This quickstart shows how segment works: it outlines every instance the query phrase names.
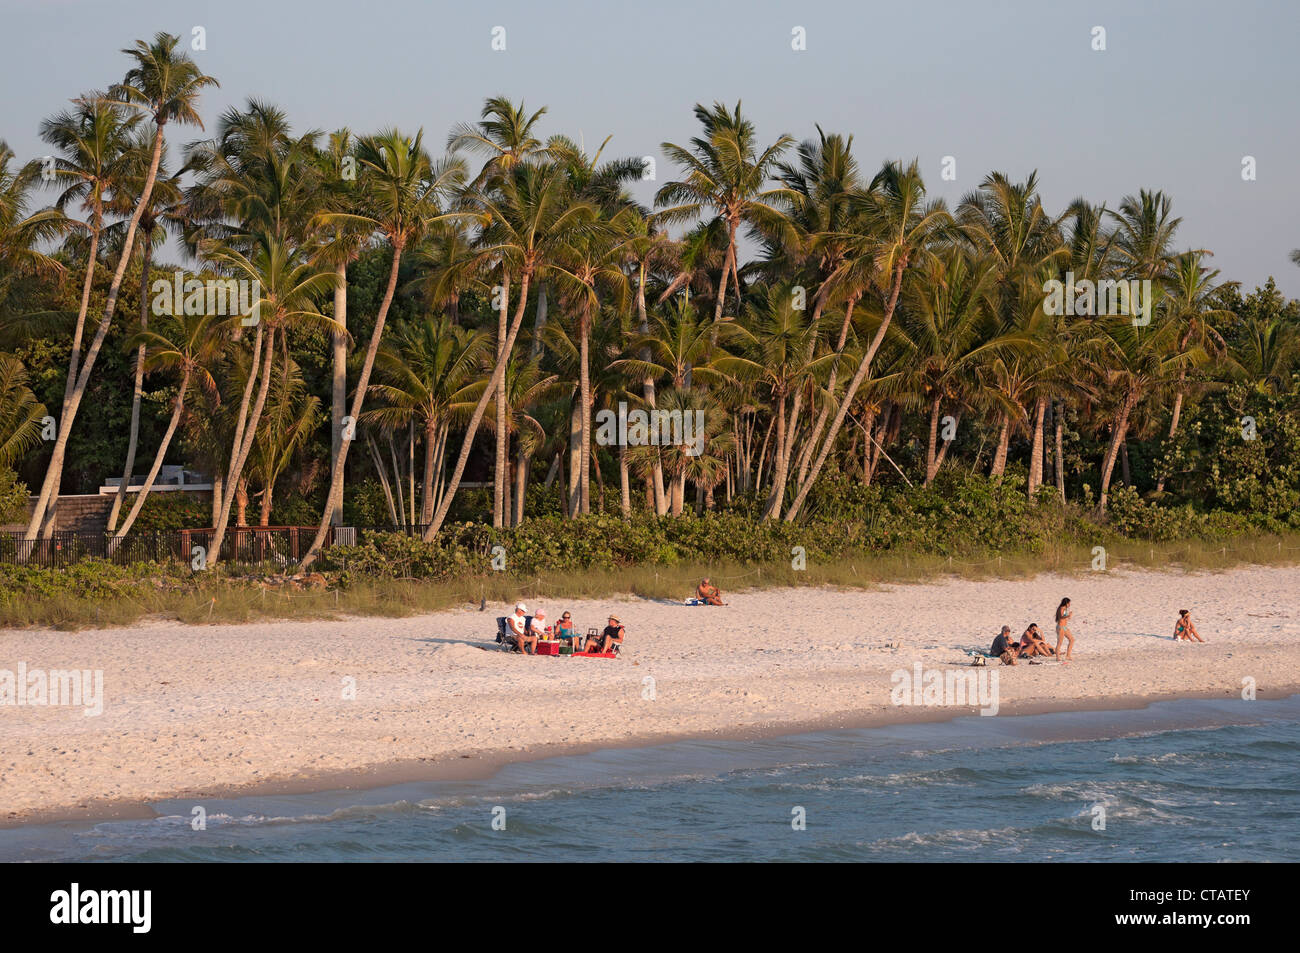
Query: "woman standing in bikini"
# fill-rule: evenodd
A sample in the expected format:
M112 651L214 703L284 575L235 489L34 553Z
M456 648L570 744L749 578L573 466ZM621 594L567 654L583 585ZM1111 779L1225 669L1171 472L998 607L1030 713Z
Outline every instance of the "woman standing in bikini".
M1055 652L1057 658L1063 662L1072 660L1073 636L1069 628L1069 620L1072 614L1070 598L1063 598L1055 614L1057 641ZM1060 653L1062 640L1068 641L1066 653L1063 659Z

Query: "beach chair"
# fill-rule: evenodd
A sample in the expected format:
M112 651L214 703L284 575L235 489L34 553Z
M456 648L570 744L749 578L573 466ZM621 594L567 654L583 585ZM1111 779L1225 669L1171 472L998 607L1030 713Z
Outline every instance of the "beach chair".
M508 616L497 617L498 633L497 631L496 641L504 651L521 651L517 638L511 630L508 624ZM526 616L525 626L531 625L532 617Z

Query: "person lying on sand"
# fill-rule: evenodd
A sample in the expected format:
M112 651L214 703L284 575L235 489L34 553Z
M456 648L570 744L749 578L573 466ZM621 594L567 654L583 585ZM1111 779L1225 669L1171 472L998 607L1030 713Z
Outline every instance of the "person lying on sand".
M719 589L711 583L709 579L705 577L698 586L697 591L698 598L708 605L719 606L726 605L721 599L721 594Z
M520 651L526 654L536 654L533 650L537 641L537 636L532 633L528 622L526 605L521 602L516 605L514 614L508 618L507 623L511 632L516 637L516 643Z
M1020 646L1016 643L1011 641L1011 630L1009 626L1004 625L992 645L990 655L999 658L1005 665L1015 665Z
M1181 640L1190 641L1194 640L1198 642L1204 643L1204 639L1200 637L1191 619L1189 610L1182 608L1179 612L1179 618L1175 626L1173 637L1175 641Z
M1040 632L1037 623L1033 623L1026 629L1020 641L1020 656L1025 657L1032 657L1036 655L1053 656L1053 650L1047 645Z
M612 615L608 617L608 624L603 631L600 636L589 636L583 651L590 653L592 652L605 653L610 652L615 644L622 645L626 631L616 616Z

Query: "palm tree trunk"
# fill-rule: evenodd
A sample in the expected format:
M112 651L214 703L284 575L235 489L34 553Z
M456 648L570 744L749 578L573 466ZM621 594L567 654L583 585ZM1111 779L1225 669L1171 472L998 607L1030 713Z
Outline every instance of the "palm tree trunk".
M468 423L456 464L434 517L424 536L425 541L432 541L442 526L460 483L473 441L493 391L504 377L505 365L514 344L523 319L531 275L526 269L521 277L520 302L511 323L504 351L497 363L492 376L479 399Z
M787 433L786 407L784 394L777 393L777 408L776 447L774 457L774 473L772 487L761 519L780 518L789 460Z
M1099 510L1104 514L1108 498L1108 491L1110 483L1120 446L1126 438L1129 416L1137 401L1130 396L1126 396L1125 401L1113 424L1111 438L1103 464L1099 503Z
M990 478L999 478L1003 476L1007 459L1010 431L1010 416L1004 412L1001 417L997 446L990 472Z
M685 485L686 476L684 472L678 474L673 478L671 494L671 506L670 511L672 515L678 517L682 515L684 507Z
M416 522L416 499L415 482L416 478L415 453L415 440L414 417L408 423L408 445L407 472L409 499L409 513L411 525L414 526Z
M188 368L183 374L171 417L144 483L120 530L116 531L109 544L108 555L112 556L135 522L151 490L181 418L190 375Z
M625 444L619 443L619 463L621 498L621 511L624 519L629 519L631 515L631 502L630 477Z
M532 457L532 453L524 451L521 447L516 468L513 514L511 522L511 527L517 527L521 525L524 519L525 500Z
M408 518L403 480L403 473L395 449L392 433L387 433L387 440L397 497L397 508L400 515L400 524L406 526Z
M350 415L355 420L359 419L374 362L382 336L387 314L395 293L402 250L400 246L394 244L389 277L384 297L380 306L354 394ZM330 522L334 507L334 488L341 485L343 471L351 441L344 441L331 472L331 489L317 534L298 567L300 572L305 572L318 558L330 528Z
M506 426L505 378L503 373L495 386L496 412L495 459L494 466L494 509L493 524L496 529L502 527L505 514L505 489L508 437ZM497 357L499 363L504 353L510 295L510 273L503 262L503 277L501 306L498 312Z
M334 318L339 327L332 336L331 473L341 453L346 406L347 322L347 263L340 263L336 269L333 295L334 307ZM332 525L341 525L343 517L344 478L341 474L336 486L331 485L332 505Z
M1126 439L1121 443L1120 450L1121 471L1123 483L1127 486L1132 486L1131 474L1129 464L1129 457Z
M892 320L899 296L907 260L900 258L895 267L891 282L891 288L881 323L844 395L834 420L824 440L813 466L785 516L786 521L793 521L797 516L820 472L839 434L857 391L869 373L871 364Z
M823 431L834 401L834 394L837 381L838 363L832 366L827 387L827 398L820 411L813 429L800 454L798 480L801 485L805 481L812 459L812 454ZM854 294L847 299L844 318L836 345L836 354L841 353L845 345L858 295Z
M539 285L533 338L530 347L530 360L536 360L542 351L542 335L548 319L548 290L545 282L540 282Z
M1184 394L1180 389L1176 394L1172 414L1168 437L1171 441L1176 434L1180 418L1184 398ZM1166 480L1162 475L1157 482L1157 492L1163 492Z
M1054 410L1054 432L1055 452L1054 469L1057 488L1063 503L1065 500L1065 481L1063 447L1063 419L1064 403L1060 401Z
M128 445L123 477L113 502L107 522L107 532L114 532L119 514L134 467L138 441L146 348L142 343L137 349ZM142 251L142 263L140 321L141 331L147 330L148 316L148 296L150 265L152 254L152 232L145 233Z
M65 403L54 447L38 499L24 536L24 544L33 543L45 520L46 511L57 499L67 444L74 420L87 387L94 364L111 325L121 287L131 256L140 218L148 204L157 174L162 150L165 124L157 123L150 164L142 191L127 228L120 257L107 296L104 313L77 376L76 382ZM53 535L53 520L44 527L42 534L47 539ZM20 557L24 562L30 551L30 544L20 548Z
M424 457L420 523L424 524L428 523L432 515L434 502L433 496L434 488L434 462L437 439L437 422L436 417L431 416L425 421L424 446Z
M270 525L270 519L272 510L274 481L267 484L263 489L261 497L259 512L259 525L265 527Z
M1035 419L1032 439L1028 482L1027 491L1031 499L1042 482L1044 446L1044 421L1046 406L1046 398L1039 398L1036 403L1035 410Z
M657 456L653 463L652 473L654 498L653 507L657 515L663 515L665 508L662 461ZM649 333L649 327L645 293L646 266L643 261L640 266L640 274L637 289L637 306L640 323L640 330L643 335ZM655 409L657 397L655 382L651 376L643 379L643 396L649 409ZM650 357L649 348L642 348L638 355L642 361L648 361Z
M445 474L444 464L446 443L450 432L450 427L449 423L443 423L438 430L437 444L434 461L434 470L436 474L433 497L435 507L441 502L444 488ZM427 525L431 517L424 518L423 523Z
M579 454L581 453L581 410L579 393L575 398L571 408L569 442L567 466L568 482L568 518L575 518L580 510L580 492L579 485L581 466Z
M399 524L398 514L389 480L387 474L387 468L383 461L379 450L371 434L367 433L366 439L373 465L380 480L382 489L385 496L393 527L397 528Z
M590 462L592 450L591 430L593 405L589 369L589 345L591 320L589 299L584 297L579 323L580 349L581 448L581 473L579 481L580 495L580 512L585 515L590 513Z
M716 296L714 320L719 321L722 317L726 295L727 283L730 270L734 261L734 252L738 222L732 221L728 225L728 246Z
M275 328L271 328L266 334L264 345L263 363L258 394L247 421L242 428L242 444L238 441L232 445L232 460L226 477L227 493L220 516L216 525L208 555L207 567L212 568L220 561L220 552L226 531L233 499L237 492L242 497L246 492L242 473L256 436L257 429L269 389L274 353ZM245 525L242 502L237 526ZM259 321L258 339L261 340L261 325Z
M938 472L939 459L937 454L938 428L940 416L940 397L936 395L931 404L927 448L925 486L929 486Z

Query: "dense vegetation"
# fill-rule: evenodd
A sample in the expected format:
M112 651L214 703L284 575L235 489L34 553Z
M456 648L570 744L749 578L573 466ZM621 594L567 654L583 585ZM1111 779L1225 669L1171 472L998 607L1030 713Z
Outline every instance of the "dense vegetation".
M653 564L788 561L794 545L823 562L881 550L954 555L1040 550L1051 541L1211 539L1300 529L1300 307L1269 284L1246 294L1208 265L1209 251L1180 248L1171 197L1145 188L1111 208L1079 200L1056 212L1043 207L1035 175L1019 182L993 171L953 208L929 197L915 161L861 167L850 136L762 137L737 106L695 106L695 137L662 147L672 171L647 209L628 190L645 173L641 159L588 153L562 133L542 138L546 111L494 97L433 156L422 132L295 131L283 111L261 99L224 113L208 136L176 145L177 129L199 126L198 99L213 84L168 35L125 49L130 71L105 91L86 92L41 125L52 156L23 163L0 141L0 514L21 514L24 482L39 496L25 538L51 532L59 493L93 492L107 477L153 471L142 498L118 496L108 531L209 526L320 525L304 568L317 561L330 524L402 529L325 551L326 566L352 576L439 577L480 570L492 545L506 545L514 572ZM598 413L619 408L697 413L703 427L694 446L623 445L603 440ZM158 293L179 280L236 279L258 288L255 312L216 313L209 299ZM216 488L211 505L148 491L164 461L212 474ZM1052 282L1099 290L1061 307ZM1133 282L1141 296L1101 294L1105 282ZM180 265L154 258L182 247Z

